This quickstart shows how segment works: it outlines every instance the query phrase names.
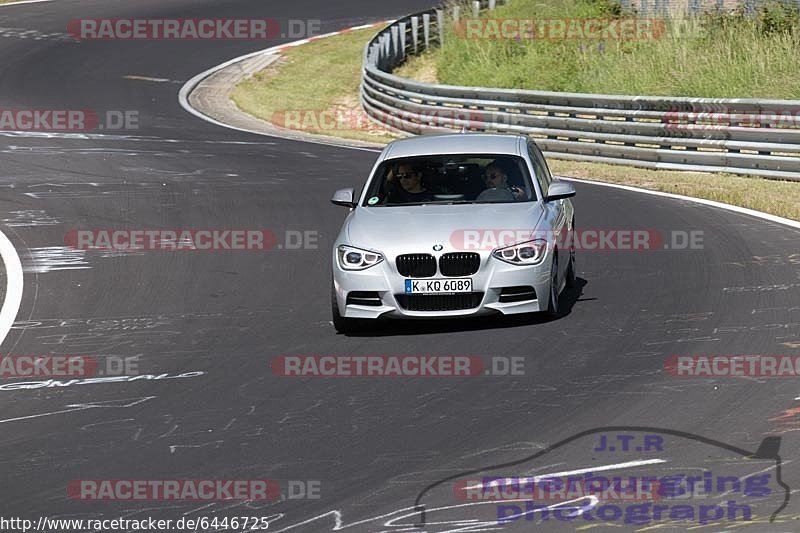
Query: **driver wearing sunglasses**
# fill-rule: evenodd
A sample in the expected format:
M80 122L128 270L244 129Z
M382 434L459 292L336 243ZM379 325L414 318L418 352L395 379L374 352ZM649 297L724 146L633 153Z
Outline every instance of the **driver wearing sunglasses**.
M396 172L389 176L387 183L389 187L388 203L416 203L430 201L431 196L422 183L423 174L421 169L414 165L406 163L402 163L397 166Z

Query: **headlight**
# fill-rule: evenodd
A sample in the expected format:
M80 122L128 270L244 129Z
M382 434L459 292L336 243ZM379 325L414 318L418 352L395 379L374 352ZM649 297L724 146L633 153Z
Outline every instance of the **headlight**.
M517 265L535 265L541 263L545 256L547 249L547 242L544 240L534 240L495 250L492 256L506 262Z
M383 260L383 256L379 253L344 245L340 245L337 250L337 254L340 267L345 270L363 270L373 266L379 263Z

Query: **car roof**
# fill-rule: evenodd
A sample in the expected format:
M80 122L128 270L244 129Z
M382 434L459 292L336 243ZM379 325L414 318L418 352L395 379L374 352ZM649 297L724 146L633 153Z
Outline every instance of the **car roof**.
M454 154L492 154L519 155L519 140L527 138L523 135L456 133L440 135L422 135L394 141L387 146L384 151L384 159L391 159L402 157Z

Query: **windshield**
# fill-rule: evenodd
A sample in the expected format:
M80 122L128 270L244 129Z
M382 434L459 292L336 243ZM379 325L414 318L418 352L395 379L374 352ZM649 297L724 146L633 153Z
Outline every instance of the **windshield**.
M446 155L413 157L390 159L380 165L370 183L363 205L369 207L380 207L404 205L471 203L506 203L536 200L536 196L525 161L521 157L505 155Z

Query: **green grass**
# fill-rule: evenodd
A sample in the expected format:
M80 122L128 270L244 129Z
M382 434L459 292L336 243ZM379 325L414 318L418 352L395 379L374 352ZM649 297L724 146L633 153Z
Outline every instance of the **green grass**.
M244 111L280 126L287 122L283 117L300 117L299 121L292 121L288 126L298 122L303 131L378 142L397 138L378 125L369 121L360 108L358 97L363 49L366 42L377 32L377 28L370 28L314 41L308 44L287 49L283 55L282 63L276 67L262 71L237 86L230 97ZM334 128L326 127L321 111L341 116Z
M719 173L704 173L654 170L597 163L585 163L559 160L548 158L549 165L554 173L563 176L634 186L646 189L717 201L773 214L787 218L800 221L800 183L796 182L767 180L759 178Z
M693 19L676 19L668 23L665 34L655 39L597 41L534 39L524 38L516 40L465 39L449 27L443 48L433 53L436 63L436 80L445 84L612 94L742 98L800 99L800 19L795 12L775 12L775 7L752 20L739 16L710 16ZM485 12L481 17L535 19L564 18L606 18L618 16L618 11L611 0L514 0L492 12Z

